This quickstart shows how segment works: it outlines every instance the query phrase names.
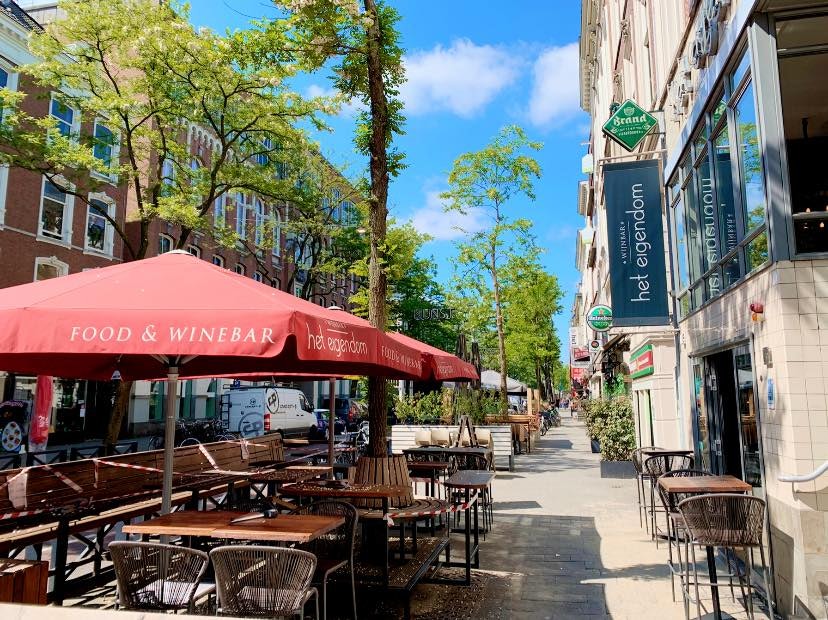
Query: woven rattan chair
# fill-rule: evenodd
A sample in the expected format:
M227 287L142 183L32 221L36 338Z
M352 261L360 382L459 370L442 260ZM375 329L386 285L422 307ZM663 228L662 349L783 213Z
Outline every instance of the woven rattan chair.
M693 495L690 494L667 493L661 485L656 485L665 515L665 530L668 546L669 565L671 572L671 584L673 600L675 601L675 576L684 577L684 567L681 548L683 541L686 551L689 537L677 507L679 502ZM714 474L701 470L684 469L680 470L673 470L665 473L659 478L689 477L710 476ZM687 562L687 555L685 551L684 562ZM672 555L674 545L676 556Z
M304 617L304 606L312 598L316 599L316 619L319 620L319 607L318 594L315 588L309 587L316 567L316 558L312 553L296 549L247 545L220 546L209 553L215 569L220 614L242 617Z
M647 475L650 482L650 527L651 538L655 540L657 547L659 538L656 531L656 522L657 514L663 510L656 505L655 496L656 490L655 490L657 479L662 475L670 471L684 469L692 469L694 462L693 457L688 455L668 454L664 454L649 457L643 461L643 471Z
M735 562L735 574L745 595L748 618L754 618L752 589L753 550L759 548L765 580L765 591L769 592L767 580L767 567L762 538L766 501L750 495L718 493L693 496L683 500L677 506L689 534L691 555L690 562L686 562L685 583L690 583L690 563L693 567L697 615L701 618L701 604L698 590L699 584L695 552L696 547L717 547L733 551L743 549L746 561L741 571ZM685 587L685 596L689 602L690 596L689 587ZM711 587L721 587L718 582ZM686 617L690 616L686 606Z
M312 553L317 557L317 564L312 583L322 587L323 619L327 620L327 583L331 575L342 568L347 567L351 583L353 610L353 616L356 620L357 614L354 568L354 551L358 517L358 510L352 505L341 501L325 500L312 503L295 510L292 514L318 515L345 518L345 523L336 529L300 547Z
M466 454L458 454L453 456L455 466L454 470L492 470L491 464L487 458L481 454L471 453ZM486 532L491 528L493 517L493 505L491 484L483 492L479 499L483 513L484 537ZM454 498L454 503L462 503L461 493L457 492ZM455 523L459 523L460 511L454 513L455 519Z
M647 500L648 490L644 487L652 482L649 475L644 471L643 458L643 450L654 449L662 449L655 446L646 446L634 450L630 456L636 471L638 501L640 526L644 526L646 530L650 529L648 520L649 514L649 510Z
M195 601L210 595L216 590L214 584L199 584L208 564L208 555L201 551L179 546L145 542L115 541L109 544L109 548L116 575L119 607L134 610L186 610L193 613Z

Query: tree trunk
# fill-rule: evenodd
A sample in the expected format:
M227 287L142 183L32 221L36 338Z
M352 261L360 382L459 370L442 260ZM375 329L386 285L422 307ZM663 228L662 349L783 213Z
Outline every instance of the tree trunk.
M498 339L498 349L501 379L500 378L501 407L503 412L507 413L509 407L507 385L507 367L503 316L500 297L500 289L497 271L496 254L496 249L493 244L491 255L491 269L496 315L496 323Z
M540 360L536 359L535 362L535 371L536 383L540 392L540 398L543 400L548 400L548 395L546 392L545 385L543 384L541 372L541 365Z
M369 278L369 319L372 325L384 332L387 320L387 278L385 270L384 247L387 228L387 202L389 179L386 138L389 132L388 104L385 90L381 54L381 33L375 0L364 0L365 13L373 19L367 29L367 69L370 104L371 134L369 146L371 195L369 199L369 231L370 235ZM369 455L374 456L387 456L387 430L386 426L387 410L386 379L378 377L368 377L368 388L370 436Z
M113 454L115 446L119 438L123 420L128 411L133 381L120 381L117 390L115 401L110 419L105 441L105 450L107 454Z

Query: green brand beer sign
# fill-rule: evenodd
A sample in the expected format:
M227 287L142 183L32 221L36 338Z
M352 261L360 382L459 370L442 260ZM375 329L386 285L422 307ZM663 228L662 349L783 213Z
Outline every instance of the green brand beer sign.
M603 132L622 146L628 151L634 150L648 133L658 124L657 119L639 106L633 100L627 99L614 113L603 127Z
M596 305L590 309L587 315L587 324L594 330L600 332L608 331L612 326L612 311L610 307L605 305Z

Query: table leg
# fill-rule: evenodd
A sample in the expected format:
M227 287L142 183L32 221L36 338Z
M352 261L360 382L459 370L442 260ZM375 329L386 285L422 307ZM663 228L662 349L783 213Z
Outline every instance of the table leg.
M389 582L389 528L387 520L385 520L384 534L383 575L382 573L384 586L388 588ZM383 515L387 517L389 510L389 500L385 496L382 500Z
M466 505L464 518L465 522L465 537L466 567L465 584L470 586L471 578L471 528L470 509L468 505L470 500L470 491L467 487L465 491L465 503Z
M474 568L479 568L479 525L478 514L480 499L480 492L475 490L476 500L474 506L474 525L473 529L474 535Z
M714 620L722 620L719 596L719 589L717 586L717 573L715 560L714 549L711 545L706 548L708 569L711 586L713 613Z

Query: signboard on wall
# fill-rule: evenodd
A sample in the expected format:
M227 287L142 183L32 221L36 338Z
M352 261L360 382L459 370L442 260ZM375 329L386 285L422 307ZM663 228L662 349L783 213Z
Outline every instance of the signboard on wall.
M648 344L640 348L631 354L629 366L630 370L630 378L635 379L654 374L654 358L652 345Z
M604 165L604 186L607 217L610 278L614 325L619 326L648 326L669 324L669 315L662 217L661 173L657 159Z
M628 151L633 151L653 128L658 125L657 119L638 105L633 100L628 99L618 107L602 128L604 134L611 138Z

